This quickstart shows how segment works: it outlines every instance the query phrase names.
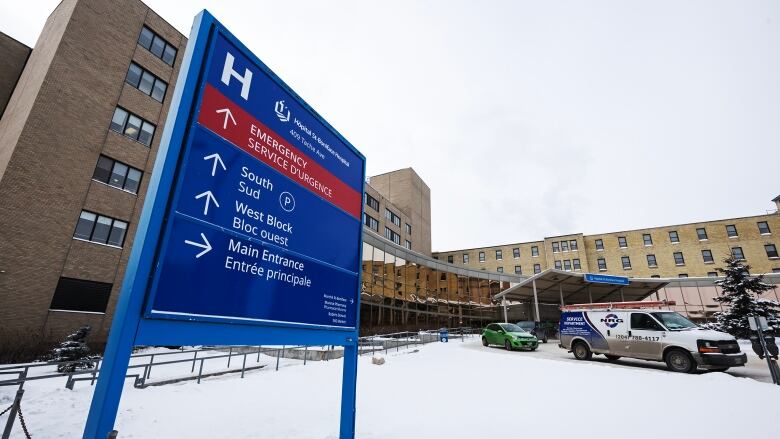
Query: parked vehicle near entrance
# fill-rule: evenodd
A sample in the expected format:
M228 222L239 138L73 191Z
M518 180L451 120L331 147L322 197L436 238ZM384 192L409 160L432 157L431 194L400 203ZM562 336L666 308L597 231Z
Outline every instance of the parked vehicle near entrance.
M540 341L543 343L548 343L548 331L543 325L538 322L532 321L521 321L516 323L516 325L523 329L523 330L532 334Z
M620 304L610 304L613 308L589 309L585 307L563 307L560 323L560 347L567 349L579 360L590 360L593 354L603 354L611 362L623 357L665 362L669 369L676 372L690 373L699 368L717 371L724 371L731 367L743 366L747 360L734 337L722 332L703 329L676 312L642 308L620 309Z
M533 351L537 349L538 345L538 339L532 334L524 330L515 324L507 323L491 323L486 326L482 333L482 343L484 346L495 345L502 345L508 350L521 349L525 349Z

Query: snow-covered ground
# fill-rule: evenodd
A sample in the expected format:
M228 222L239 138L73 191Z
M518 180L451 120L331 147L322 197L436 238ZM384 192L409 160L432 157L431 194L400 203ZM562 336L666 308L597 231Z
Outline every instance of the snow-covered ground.
M466 342L434 343L415 349L390 352L384 365L372 365L370 354L359 358L357 438L465 438L530 436L563 437L570 434L581 439L630 434L631 438L683 437L744 438L761 437L774 430L780 396L780 387L723 373L685 375L669 373L659 369L593 362L567 361L548 344L539 352L514 352L482 347L476 338ZM337 438L342 360L303 363L284 359L279 372L274 371L275 358L264 357L267 368L248 372L245 379L232 375L204 379L200 385L188 382L136 390L128 379L117 422L120 438L257 438ZM65 389L63 379L30 381L22 405L33 438L69 438L80 437L93 389L88 383L77 383L73 391ZM0 387L0 410L11 403L15 389ZM13 437L21 437L21 429L16 425Z

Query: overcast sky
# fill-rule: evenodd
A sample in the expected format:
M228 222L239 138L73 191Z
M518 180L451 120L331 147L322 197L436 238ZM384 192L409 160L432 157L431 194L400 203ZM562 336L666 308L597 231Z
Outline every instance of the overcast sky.
M195 13L206 7L367 157L368 176L412 166L431 188L434 251L528 241L566 233L596 233L767 213L780 189L780 2L776 1L459 1L252 1L149 1L145 2L187 36ZM0 30L31 46L58 1L0 2Z

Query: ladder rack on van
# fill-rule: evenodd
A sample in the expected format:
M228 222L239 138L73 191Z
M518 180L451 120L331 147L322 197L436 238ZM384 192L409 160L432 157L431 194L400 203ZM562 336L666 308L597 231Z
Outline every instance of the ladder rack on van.
M593 303L577 304L560 306L561 311L567 311L583 309L593 310L602 309L622 309L659 308L676 305L676 301L661 300L663 301L636 301L620 302L598 303Z

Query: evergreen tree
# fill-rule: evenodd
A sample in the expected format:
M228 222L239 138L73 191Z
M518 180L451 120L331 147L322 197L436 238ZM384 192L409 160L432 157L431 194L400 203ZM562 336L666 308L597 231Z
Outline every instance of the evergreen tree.
M725 275L725 279L714 282L723 289L723 295L714 299L727 306L727 310L716 313L715 329L729 333L738 338L747 338L751 333L747 316L758 316L766 318L770 326L780 325L780 319L778 315L780 311L780 304L775 301L761 298L760 296L767 291L773 289L772 285L763 282L763 275L753 276L749 274L750 266L731 256L724 260L726 267L717 269Z
M51 354L51 360L57 362L69 362L65 364L60 364L57 368L58 372L73 372L77 370L93 368L96 365L94 361L95 357L89 354L90 350L86 343L86 339L91 331L90 325L85 325L66 337L65 341L61 342L58 347L54 348Z

